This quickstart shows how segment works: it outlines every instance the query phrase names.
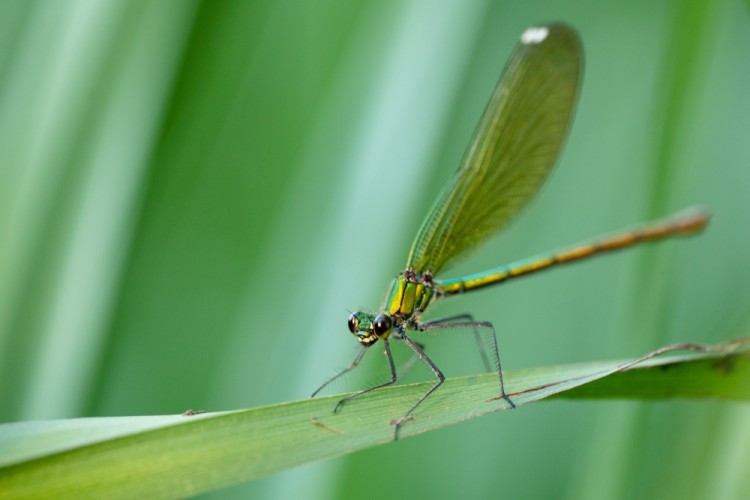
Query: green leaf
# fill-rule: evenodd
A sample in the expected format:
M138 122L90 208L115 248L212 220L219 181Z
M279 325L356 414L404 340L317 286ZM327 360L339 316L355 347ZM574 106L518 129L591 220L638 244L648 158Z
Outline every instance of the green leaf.
M338 456L393 441L393 429L389 422L403 413L432 383L427 382L378 390L349 403L338 415L330 413L339 396L306 400L239 411L189 415L95 418L3 424L0 429L0 497L26 498L75 497L88 496L106 498L145 496L152 498L180 497L250 480L316 460ZM662 399L667 397L716 398L750 401L750 338L713 347L684 344L665 347L636 360L596 362L506 372L506 387L517 407L549 397ZM499 397L495 374L448 379L440 390L422 405L415 420L402 426L402 438L508 408L507 402ZM656 359L652 357L678 348L702 352Z

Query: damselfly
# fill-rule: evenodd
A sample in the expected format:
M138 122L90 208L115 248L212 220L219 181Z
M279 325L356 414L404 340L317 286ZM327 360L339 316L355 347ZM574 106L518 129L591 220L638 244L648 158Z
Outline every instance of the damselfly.
M561 23L529 28L524 32L495 89L461 165L433 206L415 238L404 270L394 280L383 309L377 313L355 312L348 318L348 328L362 346L351 365L325 382L312 396L336 379L355 368L373 345L382 341L390 367L391 380L343 397L333 410L338 411L345 402L373 390L395 383L398 377L389 343L393 338L404 343L432 370L438 381L400 417L392 421L396 439L401 425L411 418L416 408L442 384L446 377L408 332L467 327L491 336L491 354L497 370L500 396L512 407L516 406L505 391L494 326L489 322L475 321L470 313L422 323L420 317L434 301L453 295L476 290L558 265L643 242L698 232L709 222L707 214L699 210L689 211L590 243L579 244L568 249L539 256L459 278L438 279L439 274L457 262L468 250L476 248L508 223L536 193L548 175L562 148L573 116L582 74L583 54L580 39L573 29Z

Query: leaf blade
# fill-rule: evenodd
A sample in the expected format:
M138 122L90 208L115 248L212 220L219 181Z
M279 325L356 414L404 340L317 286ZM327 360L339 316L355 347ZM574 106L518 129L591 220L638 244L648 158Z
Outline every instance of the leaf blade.
M123 498L144 495L155 498L182 497L254 479L312 461L330 458L392 441L392 429L388 422L423 392L430 382L395 387L377 391L348 406L340 414L332 415L331 410L338 396L293 402L246 410L191 416L121 417L117 419L74 419L57 427L65 431L76 427L82 432L62 446L59 434L55 446L47 456L16 454L15 463L5 457L21 426L26 426L26 437L33 435L28 426L37 426L40 432L49 432L50 422L26 422L0 426L0 448L4 465L0 470L0 497L78 496L85 495ZM723 346L716 351L644 361L646 357L626 362L607 361L512 371L507 373L506 382L518 406L549 397L607 397L607 387L588 393L579 388L609 379L614 380L636 371L642 382L635 386L621 383L619 397L627 397L623 389L631 388L630 397L637 397L652 382L668 373L673 379L671 396L690 396L689 389L694 378L678 376L683 369L714 381L704 385L714 391L691 396L750 400L750 350ZM493 373L448 379L437 396L427 401L416 420L403 427L400 436L406 437L507 408L507 404L497 397L497 381ZM121 435L92 436L90 431L96 424L102 429L122 423ZM681 379L683 389L674 391Z

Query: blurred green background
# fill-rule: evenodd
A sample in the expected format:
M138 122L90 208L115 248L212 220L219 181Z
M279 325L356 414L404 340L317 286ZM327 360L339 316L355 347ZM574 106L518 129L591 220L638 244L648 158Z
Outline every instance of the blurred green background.
M586 52L586 71L577 117L563 158L539 197L509 230L450 274L477 271L699 204L709 207L715 218L705 235L598 259L447 302L437 314L468 311L495 324L506 369L639 355L670 342L717 342L750 332L750 93L750 16L742 1L371 1L3 0L0 4L0 421L86 416L179 413L187 409L227 410L304 398L358 350L346 327L347 309L378 308L391 278L402 268L415 230L445 181L456 168L491 91L520 33L530 25L552 20L567 21L580 31ZM205 498L411 498L416 496L479 498L747 498L750 487L750 407L722 402L554 402L524 407L210 494Z

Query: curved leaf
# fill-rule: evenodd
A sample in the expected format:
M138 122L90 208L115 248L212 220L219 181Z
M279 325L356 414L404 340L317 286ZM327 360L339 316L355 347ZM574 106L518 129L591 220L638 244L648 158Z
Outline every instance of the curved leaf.
M380 389L346 406L338 415L330 413L339 396L306 400L232 412L162 416L90 418L57 421L12 423L0 426L0 497L27 498L71 497L130 498L143 495L153 498L181 497L253 479L316 460L338 456L393 441L393 430L389 422L426 390L430 382ZM506 385L517 407L552 396L579 398L626 398L709 397L750 401L750 351L747 339L713 347L684 344L665 347L638 359L624 362L608 361L512 371L506 372ZM448 379L437 394L425 402L415 420L403 426L399 436L406 437L508 408L507 402L497 397L497 381L494 373ZM657 354L684 348L703 352L655 359Z

